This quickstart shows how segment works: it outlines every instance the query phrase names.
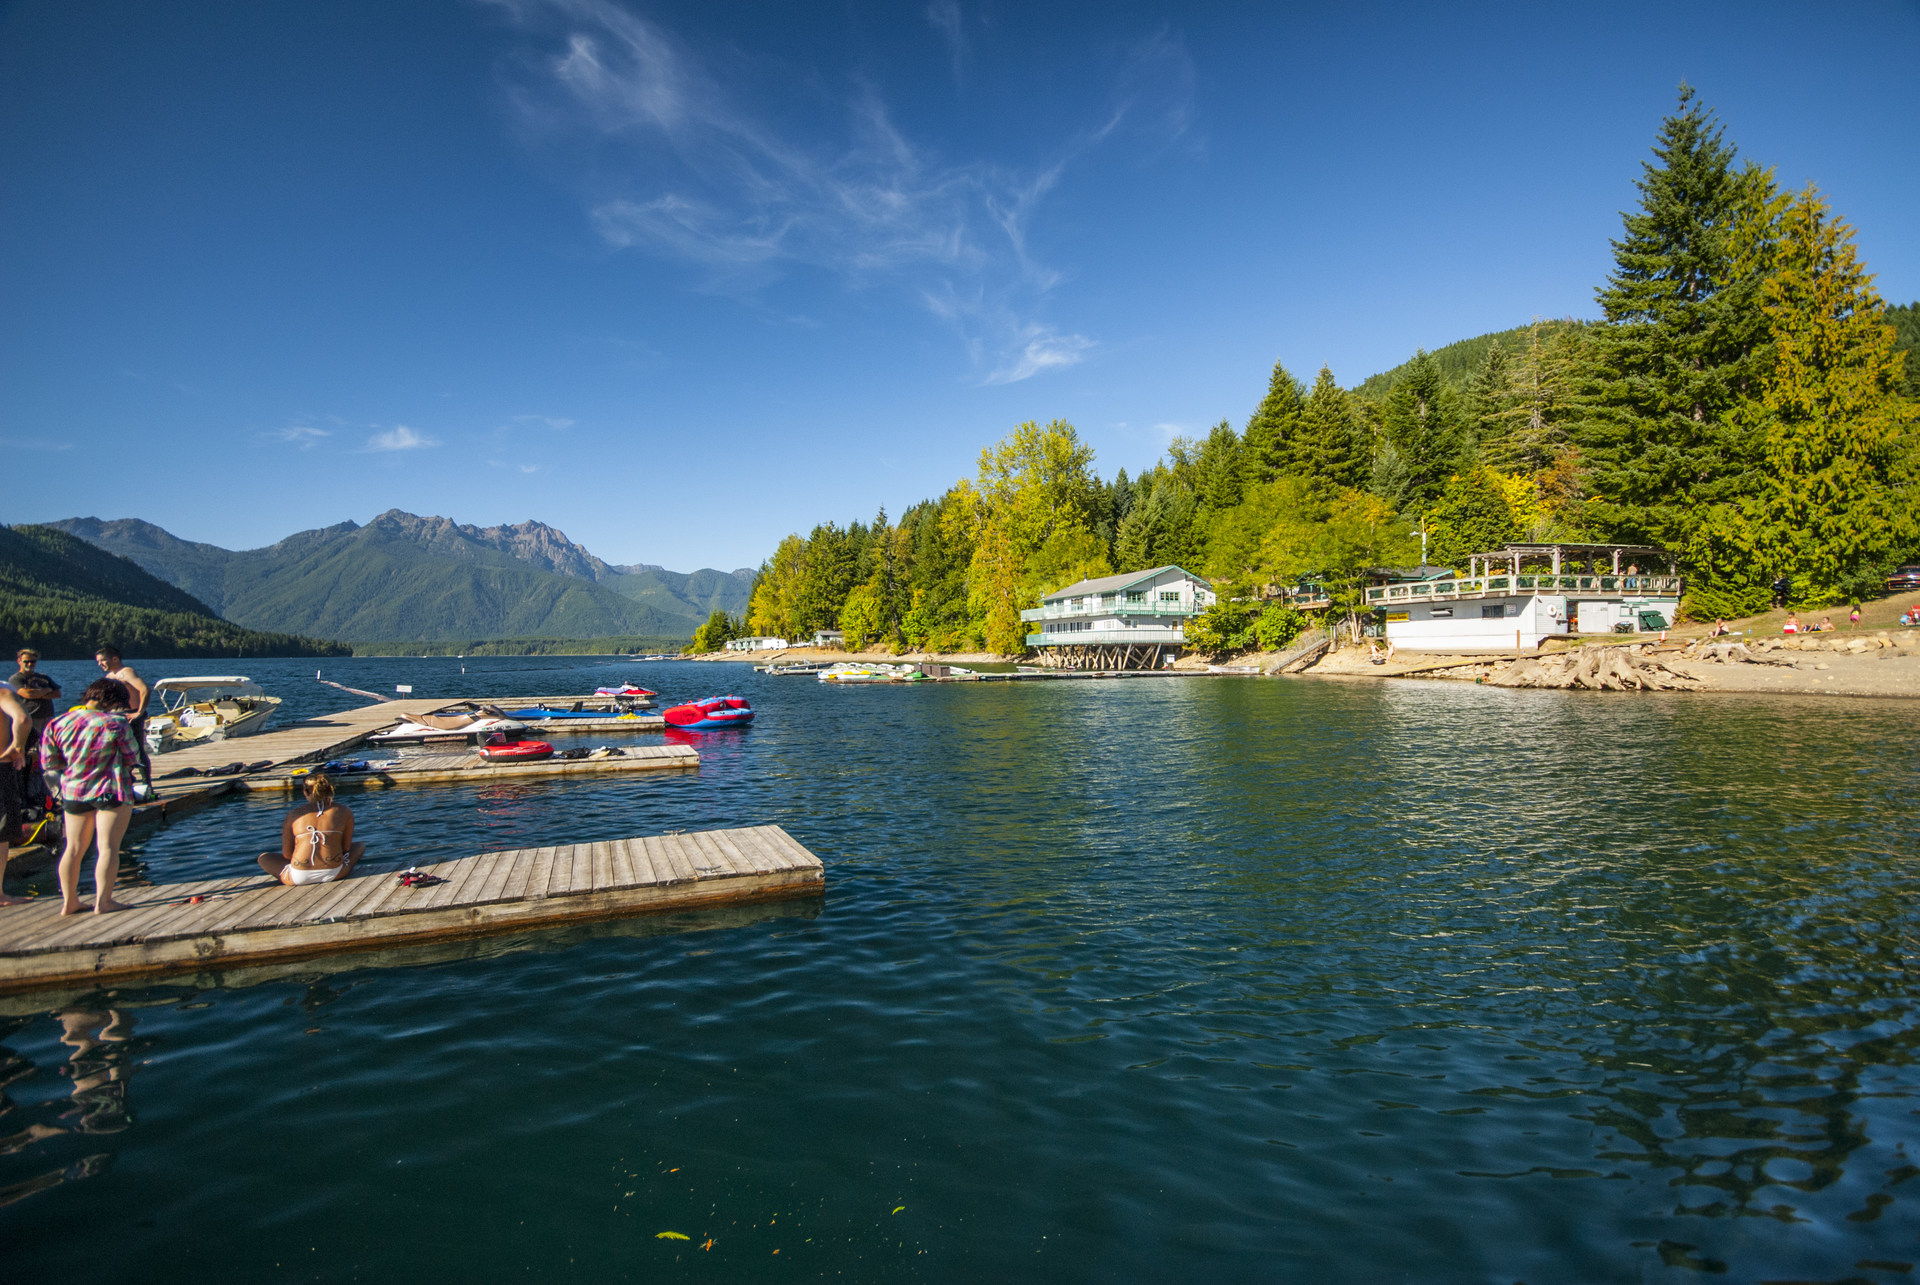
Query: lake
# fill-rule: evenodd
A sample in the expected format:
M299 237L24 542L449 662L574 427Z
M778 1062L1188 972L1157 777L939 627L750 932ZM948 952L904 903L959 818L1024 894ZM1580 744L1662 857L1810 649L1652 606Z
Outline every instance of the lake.
M676 700L732 690L753 699L757 725L709 738L699 773L346 794L374 853L424 856L777 822L826 861L825 897L744 911L691 913L454 948L0 1005L0 1275L9 1280L899 1280L1484 1282L1908 1279L1916 1254L1915 838L1920 832L1912 706L1890 702L1512 691L1449 683L1203 679L838 687L724 666L553 657L457 659L143 663L145 675L248 672L302 713L359 703L312 678L447 697L559 693L634 678ZM242 872L274 840L285 799L239 798L186 817L132 845L144 876L158 882ZM72 697L91 666L50 665Z

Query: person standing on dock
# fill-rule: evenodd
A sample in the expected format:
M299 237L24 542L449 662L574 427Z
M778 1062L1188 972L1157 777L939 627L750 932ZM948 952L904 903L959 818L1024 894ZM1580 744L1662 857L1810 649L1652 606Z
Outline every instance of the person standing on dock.
M4 715L8 725L5 751L0 754L0 906L22 904L24 899L7 896L4 891L4 872L11 855L11 846L18 836L26 801L24 774L32 722L28 709L10 690L0 689L0 715Z
M96 650L96 662L107 677L125 685L129 693L127 720L136 743L141 779L151 791L151 764L146 743L147 713L150 694L149 688L133 668L125 664L117 646L102 643Z
M42 731L54 713L54 703L62 694L61 688L51 677L38 671L39 652L24 647L16 653L17 670L10 680L10 686L26 707L33 722L32 741L37 744Z
M56 717L45 729L41 750L47 772L58 774L57 792L65 818L66 842L58 873L63 895L62 915L82 910L78 895L80 864L91 839L96 848L94 913L103 914L123 908L111 897L119 866L119 845L130 821L134 796L134 771L139 759L127 716L132 699L126 684L108 677L93 682L84 693L84 704Z
M262 869L288 886L330 882L345 878L364 852L364 844L353 841L354 821L353 811L334 801L334 786L323 773L315 773L307 778L303 791L308 802L289 814L283 824L281 853L261 853L258 860Z

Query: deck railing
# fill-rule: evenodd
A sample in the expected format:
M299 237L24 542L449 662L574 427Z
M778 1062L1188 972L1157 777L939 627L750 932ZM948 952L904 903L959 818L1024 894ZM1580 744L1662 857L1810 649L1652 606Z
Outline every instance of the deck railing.
M1069 610L1064 604L1047 604L1040 608L1022 610L1021 620L1077 619L1098 616L1156 615L1190 617L1205 609L1187 603L1125 602L1107 605L1091 605Z
M1486 596L1492 594L1507 596L1522 592L1596 592L1614 594L1646 594L1677 595L1682 591L1683 577L1670 575L1517 574L1506 574L1376 586L1366 589L1368 603L1395 604Z

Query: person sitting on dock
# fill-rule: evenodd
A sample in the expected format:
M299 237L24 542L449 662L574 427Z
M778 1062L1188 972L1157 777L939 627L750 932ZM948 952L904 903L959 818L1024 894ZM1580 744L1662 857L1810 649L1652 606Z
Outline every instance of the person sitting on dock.
M83 695L84 704L54 718L44 729L40 754L51 785L58 779L57 792L65 819L66 844L58 869L63 898L62 915L81 911L78 890L80 865L91 840L96 848L94 913L103 914L124 908L111 897L119 866L119 845L131 819L138 748L127 717L133 697L124 682L104 677L88 685Z
M364 844L353 841L354 817L350 809L334 802L334 786L326 775L317 772L309 777L303 789L308 802L290 813L283 824L281 853L263 853L257 858L262 869L288 886L330 882L346 877L364 852Z

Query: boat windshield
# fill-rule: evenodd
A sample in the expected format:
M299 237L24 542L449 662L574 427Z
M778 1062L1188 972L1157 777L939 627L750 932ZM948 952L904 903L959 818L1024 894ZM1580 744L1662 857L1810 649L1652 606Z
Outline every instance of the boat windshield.
M247 678L208 678L204 679L162 679L154 685L155 691L162 697L164 708L171 710L190 705L229 699L254 699L267 698L269 693Z

